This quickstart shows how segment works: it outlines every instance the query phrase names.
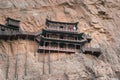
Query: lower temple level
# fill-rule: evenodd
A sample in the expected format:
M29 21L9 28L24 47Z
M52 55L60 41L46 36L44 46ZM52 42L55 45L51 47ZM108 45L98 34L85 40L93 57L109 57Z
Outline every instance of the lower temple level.
M67 43L57 42L51 42L43 41L45 42L41 42L39 47L38 52L49 51L59 52L70 53L81 52L81 49L82 45L80 44Z

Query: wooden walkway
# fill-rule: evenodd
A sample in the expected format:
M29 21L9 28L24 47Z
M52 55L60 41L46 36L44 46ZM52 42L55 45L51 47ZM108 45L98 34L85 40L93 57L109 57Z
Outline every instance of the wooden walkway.
M6 40L10 39L11 40L20 38L18 39L27 39L25 38L32 40L33 40L42 33L40 32L42 31L36 32L27 32L16 30L8 30L4 31L0 31L0 39Z

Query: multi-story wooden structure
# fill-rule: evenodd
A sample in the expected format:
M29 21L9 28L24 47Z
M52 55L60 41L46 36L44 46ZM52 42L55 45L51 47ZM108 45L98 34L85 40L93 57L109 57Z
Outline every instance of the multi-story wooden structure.
M70 53L81 52L82 50L83 45L88 42L90 42L91 38L89 38L85 37L85 34L84 33L80 33L78 32L78 28L77 26L78 22L74 23L58 22L54 21L46 20L46 25L45 29L42 30L42 33L40 39L40 44L38 52L39 51L43 51L43 50L47 51L51 50L49 51L57 51L61 52Z

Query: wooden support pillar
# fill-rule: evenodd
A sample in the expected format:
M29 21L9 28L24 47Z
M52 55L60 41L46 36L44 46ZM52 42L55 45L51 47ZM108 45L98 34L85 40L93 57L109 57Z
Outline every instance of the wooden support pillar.
M44 41L43 46L44 46L43 53L43 76L45 73L45 43Z
M6 69L6 80L10 79L9 78L9 68L10 64L9 60L9 56L7 56L7 60Z
M45 50L43 50L43 76L45 73Z
M19 48L19 45L18 47L19 43L19 37L18 35L18 40L17 47L17 51L15 59L15 69L14 78L17 80L18 80L18 69L17 71L18 67L18 60L19 50L18 52Z
M14 73L15 80L19 80L17 78L18 74L17 70L18 64L18 54L16 54L15 63L15 75Z
M28 46L27 42L26 43L26 50L25 57L25 61L24 68L25 66L24 75L27 76L27 59L28 49L27 45ZM28 39L28 35L26 38L26 41Z

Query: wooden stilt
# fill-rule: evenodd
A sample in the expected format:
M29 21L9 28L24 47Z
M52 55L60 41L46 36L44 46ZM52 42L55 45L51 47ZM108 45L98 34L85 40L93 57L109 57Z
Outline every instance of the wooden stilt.
M17 80L17 75L18 77L17 73L18 74L17 70L18 64L18 54L16 54L15 61L15 72L14 76L16 80Z
M7 56L7 60L6 69L6 80L10 79L9 78L9 67L10 65L9 60L9 56Z
M18 56L19 54L18 49L19 41L19 37L18 35L18 40L17 47L17 51L15 59L15 71L14 78L17 80L18 80L18 70L17 72L18 66Z
M43 48L43 76L45 73L45 50ZM45 41L44 44L43 46L45 46Z
M10 47L8 47L8 51L7 58L6 71L6 80L10 79L9 78L9 71L10 63L9 58L9 54L10 50L9 52ZM10 37L8 37L8 42L10 39Z
M26 49L25 58L25 62L24 66L25 70L24 71L24 75L27 76L27 55L28 51L27 53L28 49L27 44L28 46L27 42L28 36L26 38Z

